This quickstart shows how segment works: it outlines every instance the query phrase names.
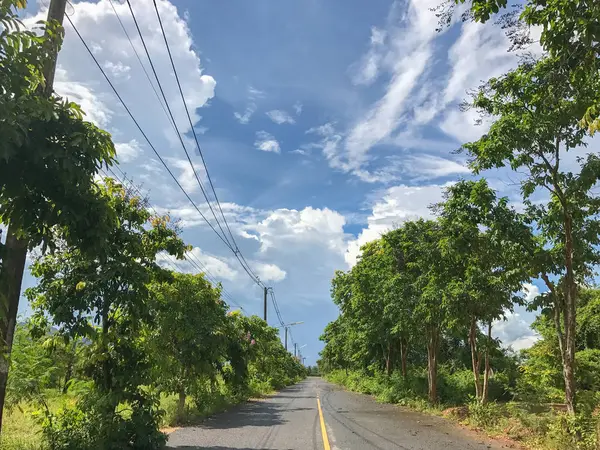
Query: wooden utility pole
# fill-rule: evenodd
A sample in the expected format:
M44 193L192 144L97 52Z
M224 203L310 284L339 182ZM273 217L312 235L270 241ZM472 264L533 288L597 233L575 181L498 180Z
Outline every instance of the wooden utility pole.
M264 312L263 317L265 322L267 322L267 300L268 288L266 287L264 287Z
M6 236L6 241L2 258L3 271L0 275L0 433L1 431L3 414L12 345L16 321L29 242L21 236L18 230L9 221ZM58 48L56 52L43 69L43 72L46 82L39 94L48 98L52 95ZM47 21L57 21L62 27L66 6L66 0L51 0L48 12Z

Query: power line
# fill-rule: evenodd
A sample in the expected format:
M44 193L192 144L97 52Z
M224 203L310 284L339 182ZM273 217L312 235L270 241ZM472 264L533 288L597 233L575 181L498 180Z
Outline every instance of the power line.
M214 275L212 275L205 265L190 252L186 252L185 257L186 261L193 265L197 270L205 275L213 285L221 284L221 294L230 302L237 306L243 311L245 311L241 304L234 300L233 297L218 280ZM143 194L138 187L134 184L133 179L128 179L125 173L117 166L114 167L122 174L122 179L114 172L110 166L107 166L107 169L114 177L118 181L125 187L129 186L129 188L137 193L142 198L147 198L148 196ZM165 256L169 260L169 264L173 270L182 271L177 262L170 254L166 253ZM155 208L150 205L150 207L157 216L159 215ZM109 177L107 173L101 170L106 177Z
M227 222L210 176L198 138L187 106L175 64L173 60L172 55L157 5L156 0L153 0L154 7L168 54L177 84L180 95L185 109L189 124L193 134L199 154L203 163L208 180L217 204L222 216L227 229L237 251L240 252ZM193 163L189 162L193 170Z
M203 219L228 248L235 252L233 248L213 226L182 186L158 152L133 115L131 111L120 95L91 50L75 26L70 17L66 16L67 19L90 55L122 105L148 144L177 185L197 211Z
M223 234L224 239L227 241L231 249L235 252L233 248L215 213L205 190L183 141L182 134L178 128L159 78L156 71L142 33L131 5L130 0L126 0L135 25L137 31L142 43L151 68L166 106L169 115L175 127L176 133L197 182L213 216L219 228ZM193 126L191 130L195 132Z
M174 124L170 120L166 109L152 81L148 72L139 55L116 9L113 0L109 0L113 11L125 35L126 36L135 55L146 76L146 77L152 88L154 92L156 97L160 104L162 109L170 123L174 128Z
M244 270L253 281L259 286L264 288L265 286L257 275L251 269L239 249L234 249L225 236L221 235L210 222L180 183L175 176L150 140L108 76L102 67L79 31L68 15L67 19L88 53L120 102L134 123L136 127L161 163L173 180L202 218L225 245L232 251ZM209 206L214 216L214 212L209 201Z
M234 252L239 262L247 273L259 286L264 287L259 278L253 271L240 250L228 224L227 220L224 214L211 178L208 169L188 108L178 74L162 22L156 1L157 0L153 0L153 3L165 45L173 71L188 120L191 129L196 143L197 148L216 202L224 222L235 248ZM196 176L198 182L200 183L196 174L195 169L187 151L186 152L189 163ZM210 203L207 197L205 196L208 204L210 208ZM224 232L217 219L220 230ZM138 29L143 42L143 37ZM131 10L133 16L133 10Z

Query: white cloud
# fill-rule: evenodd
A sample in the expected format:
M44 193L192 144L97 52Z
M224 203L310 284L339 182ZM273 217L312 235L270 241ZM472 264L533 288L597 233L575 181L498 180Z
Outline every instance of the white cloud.
M259 278L264 282L279 282L285 279L286 275L286 271L283 270L274 264L271 264L254 261L250 261L249 263L252 268Z
M264 131L257 131L256 136L255 147L261 151L279 153L281 151L279 142L270 134Z
M295 124L295 119L290 115L286 112L282 110L272 110L266 113L266 114L274 123L279 124L284 124L286 123L291 124Z
M195 274L195 273L208 271L211 277L214 277L220 281L226 280L233 281L237 280L242 275L239 271L235 269L227 262L215 256L204 252L199 247L195 247L188 252L185 260L175 260L175 258L170 256L165 253L160 253L157 257L157 263L165 267L185 273Z
M101 0L97 2L78 2L73 4L71 19L102 65L136 118L156 146L168 150L172 146L166 137L172 133L166 116L158 112L161 107L151 88L130 44L117 21L109 0ZM65 23L65 39L59 55L55 87L56 91L81 105L89 120L110 131L116 141L127 142L141 137L75 33L69 24ZM193 123L200 121L199 109L213 97L216 83L213 77L204 74L188 26L173 4L165 0L158 0L157 4ZM156 14L152 4L141 0L132 0L132 6L145 41L151 52L153 61L176 120L182 133L190 132L190 128L177 85L172 82L172 70L161 33L156 31ZM115 2L114 6L128 31L135 29L127 4ZM38 20L46 18L46 10L41 10L34 16L25 17L24 22L31 27ZM144 54L139 36L132 32L130 36L139 54Z
M256 110L256 104L252 103L247 106L246 110L242 113L234 112L234 116L241 124L245 124L249 123L250 120Z
M123 162L127 163L132 161L142 154L143 150L141 148L139 143L134 138L128 142L124 143L116 143L115 146L117 154L117 158L119 162Z
M302 112L303 108L303 104L299 102L296 102L293 106L295 113L299 116Z
M116 78L120 78L129 79L130 75L131 67L122 63L122 62L118 61L115 63L111 61L106 61L103 66L106 71L110 72L110 74Z
M372 212L367 220L368 226L359 233L356 239L349 242L345 257L346 264L351 267L355 264L360 251L360 247L366 243L379 238L383 234L403 222L420 218L431 218L432 216L429 206L442 200L442 195L446 185L405 186L401 185L387 188L372 206Z
M177 178L182 187L189 193L199 190L199 185L196 176L203 184L206 180L206 173L202 164L193 163L193 169L192 166L187 159L170 158L165 158L171 167L173 167L179 171L179 175Z
M527 302L531 302L532 301L540 294L540 290L537 286L530 283L525 283L522 290L524 297Z
M411 155L404 159L404 168L406 172L416 176L415 178L424 180L450 176L458 174L471 174L469 167L452 160L432 155L418 155L420 156Z
M359 84L368 85L375 81L379 74L380 67L385 51L384 45L387 32L376 27L372 27L371 32L371 36L370 47L367 53L363 57L358 65L354 70L352 74L352 79L355 84Z
M369 165L375 159L368 153L379 144L393 143L391 136L401 125L406 123L407 116L415 107L413 97L426 76L433 52L433 40L440 35L436 31L437 18L430 8L437 5L438 0L411 0L406 3L395 2L390 10L385 28L375 28L371 29L370 48L366 54L354 69L354 83L367 84L372 82L384 72L390 76L382 97L371 105L346 132L338 134L345 137L344 143L337 142L329 148L331 154L328 159L331 166L356 175L363 181L372 182L388 182L398 177L390 168L371 169Z
M539 338L539 335L531 329L530 325L523 319L519 313L507 312L505 319L494 321L492 325L492 333L494 337L500 339L504 347L511 347L515 350L520 350L531 347Z

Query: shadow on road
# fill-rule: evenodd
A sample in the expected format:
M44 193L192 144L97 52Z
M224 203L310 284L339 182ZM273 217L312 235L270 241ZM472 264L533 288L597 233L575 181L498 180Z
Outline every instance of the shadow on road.
M200 428L211 429L222 429L237 428L249 426L266 427L270 427L283 424L287 422L281 418L283 410L286 410L286 405L282 404L274 404L262 402L251 402L231 411L216 415L199 425Z

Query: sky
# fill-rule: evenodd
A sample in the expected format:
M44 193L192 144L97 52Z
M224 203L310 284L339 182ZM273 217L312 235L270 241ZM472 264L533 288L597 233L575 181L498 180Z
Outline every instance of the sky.
M207 0L156 0L190 114L217 196L239 248L260 279L274 290L284 322L305 322L292 328L294 341L300 345L307 364L314 364L323 345L318 339L326 324L339 314L330 297L330 282L335 270L348 270L356 261L360 246L406 220L432 216L427 206L441 200L444 187L461 178L473 178L457 148L485 133L486 125L475 125L476 115L459 111L458 103L484 80L502 74L517 64L517 54L507 52L508 42L499 26L457 22L442 32L436 32L437 19L431 10L440 0L374 0L367 3L356 0L265 0L216 2ZM185 241L194 246L193 253L247 314L262 315L262 293L177 187L125 111L67 21L66 37L58 59L55 91L82 105L87 119L110 132L117 149L120 169L149 197L152 208L180 220ZM152 74L127 4L116 1L102 0L95 2L74 2L66 7L69 16L148 137L195 203L210 217L210 213L173 127L143 69ZM132 7L184 142L201 179L207 182L151 0L131 0ZM535 315L519 308L495 325L495 335L516 350L530 345L537 339L529 326ZM493 187L518 205L520 198L516 175L505 169L486 173ZM31 24L45 17L47 0L30 3L25 22ZM523 295L532 299L543 286L536 280L524 287ZM178 270L195 272L193 265L180 261ZM269 324L278 326L273 307L269 305ZM23 288L32 286L36 281L27 273ZM20 308L21 315L30 313L24 298ZM121 27L117 14L131 39L131 44Z

